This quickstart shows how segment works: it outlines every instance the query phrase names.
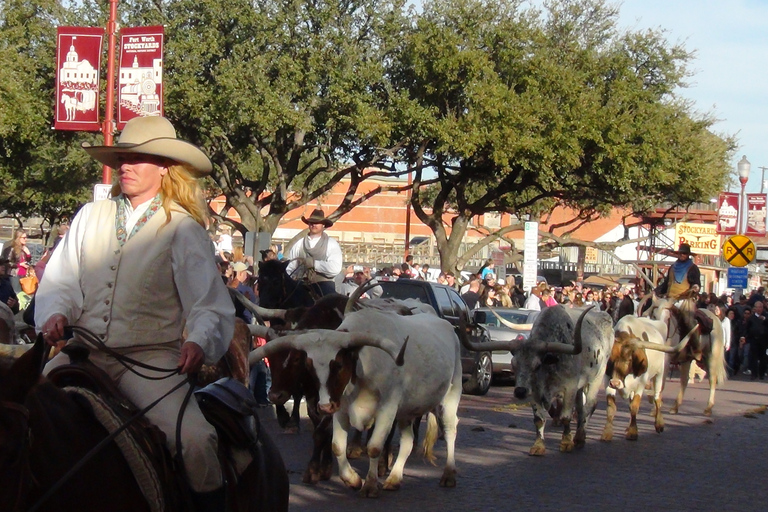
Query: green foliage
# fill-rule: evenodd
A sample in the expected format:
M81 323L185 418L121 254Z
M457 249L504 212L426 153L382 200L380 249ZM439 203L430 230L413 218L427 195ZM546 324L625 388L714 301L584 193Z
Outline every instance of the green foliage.
M47 1L4 0L0 2L0 179L3 185L0 189L0 210L3 215L21 218L40 216L52 223L63 217L71 216L90 194L91 186L99 181L98 169L79 148L77 142L84 137L80 133L52 131L54 106L55 56L55 34L57 25L70 24L74 21L69 12L59 2Z
M725 185L729 171L728 161L735 140L710 133L714 118L696 114L690 106L675 96L688 74L686 66L692 56L681 46L668 44L662 32L620 33L616 27L617 9L600 0L565 0L546 2L543 12L522 9L520 4L499 0L436 0L424 4L424 13L413 25L399 49L394 75L395 88L408 91L409 113L399 128L410 135L411 144L403 153L416 173L415 188L430 188L428 192L413 194L414 212L435 231L444 268L452 268L457 260L456 249L472 216L491 211L538 215L557 205L569 206L582 213L607 213L613 207L624 207L642 213L663 203L686 204L711 197ZM441 223L445 212L453 216L453 229L449 237Z

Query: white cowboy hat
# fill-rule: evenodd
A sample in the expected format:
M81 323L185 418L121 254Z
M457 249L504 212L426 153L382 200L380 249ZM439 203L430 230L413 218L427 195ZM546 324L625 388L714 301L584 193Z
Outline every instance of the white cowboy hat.
M193 144L177 138L173 125L166 118L158 116L135 117L126 124L116 144L112 146L92 146L86 142L82 144L83 149L92 157L98 161L114 169L118 169L122 162L120 154L141 154L161 157L191 166L195 172L195 177L202 177L208 175L212 170L212 163L202 150Z

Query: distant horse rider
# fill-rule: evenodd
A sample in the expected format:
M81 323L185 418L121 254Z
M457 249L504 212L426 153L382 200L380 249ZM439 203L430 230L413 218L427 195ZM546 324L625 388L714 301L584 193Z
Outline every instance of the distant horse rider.
M691 258L693 255L689 244L682 243L678 251L678 259L675 263L671 265L664 279L655 291L658 296L670 298L676 300L688 295L689 292L694 293L698 293L700 289L701 274L698 267Z
M332 226L333 222L326 217L322 209L315 209L308 218L302 216L301 220L308 225L309 232L300 243L293 244L289 253L290 262L286 269L287 273L295 278L304 278L309 282L313 292L319 296L336 293L334 279L342 271L343 258L341 249L337 241L323 231Z

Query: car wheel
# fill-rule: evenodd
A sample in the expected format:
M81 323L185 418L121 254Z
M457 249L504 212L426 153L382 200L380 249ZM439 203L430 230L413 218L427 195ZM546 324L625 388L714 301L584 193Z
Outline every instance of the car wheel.
M488 391L490 387L493 372L491 354L487 352L481 352L477 355L470 378L463 384L463 391L468 394L479 395L485 395Z

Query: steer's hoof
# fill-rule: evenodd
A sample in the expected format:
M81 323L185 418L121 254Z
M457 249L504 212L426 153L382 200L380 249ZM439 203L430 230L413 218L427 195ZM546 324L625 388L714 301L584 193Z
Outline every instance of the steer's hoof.
M356 490L361 488L363 484L362 480L356 472L352 471L344 475L340 475L341 480L349 487Z
M669 410L669 414L678 414L678 406L674 406Z
M537 439L533 446L529 449L529 455L534 456L544 456L546 449L543 440Z
M347 451L347 458L350 459L357 459L361 457L363 453L365 453L362 446L358 445L353 445L355 446L350 446Z
M581 429L578 429L574 438L574 444L575 448L579 449L584 448L584 447L586 443L586 434L585 430Z
M446 468L443 474L439 483L440 487L447 487L452 488L456 487L456 475L457 473L455 469Z
M568 453L572 452L575 446L572 440L562 440L559 448L561 453Z
M704 415L709 417L710 416L712 415L712 406L708 407L704 410Z
M637 428L633 429L629 428L631 429L628 429L625 435L625 439L631 441L636 441L638 438L638 433Z
M319 482L322 476L313 468L307 468L303 475L302 482L306 484L315 484Z
M367 478L360 492L363 497L370 498L378 498L379 494L379 485L377 479L369 479Z
M610 429L606 428L603 432L601 436L601 441L605 442L609 442L612 441L613 433L612 429Z
M387 479L384 483L382 489L384 490L391 491L395 491L400 489L401 485L401 481L400 479L394 480Z
M662 433L664 430L664 423L660 423L655 425L655 429L657 433Z

